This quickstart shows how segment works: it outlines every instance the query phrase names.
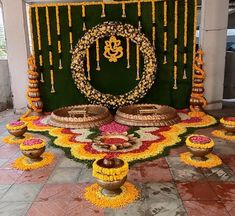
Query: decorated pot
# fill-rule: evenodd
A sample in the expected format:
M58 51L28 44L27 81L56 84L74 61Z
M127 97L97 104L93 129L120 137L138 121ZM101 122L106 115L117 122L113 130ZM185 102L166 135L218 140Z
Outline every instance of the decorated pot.
M31 163L41 161L42 159L41 155L45 152L45 147L41 147L43 148L28 150L21 150L22 154L27 157L28 157L28 161Z
M23 138L24 133L27 131L27 124L21 121L15 121L13 122L12 122L6 125L6 127L8 131L11 135L15 136L15 138Z
M223 127L227 132L231 133L235 133L235 117L228 117L224 118L221 118L220 121Z
M41 156L44 152L46 147L46 144L44 140L39 138L31 138L26 140L20 145L20 149L23 155L26 155L24 156L28 157L28 161L31 163L35 162L40 161L42 160Z
M125 182L127 178L128 168L128 163L120 159L116 158L111 159L107 159L103 158L105 159L100 159L95 161L93 164L93 175L95 178L100 187L102 187L102 194L106 196L110 196L111 197L119 195L122 191L121 188L122 186Z
M193 134L187 138L186 141L186 145L191 153L193 154L194 159L202 160L206 160L206 158L205 156L212 152L214 145L214 143L212 139L206 136L202 135Z

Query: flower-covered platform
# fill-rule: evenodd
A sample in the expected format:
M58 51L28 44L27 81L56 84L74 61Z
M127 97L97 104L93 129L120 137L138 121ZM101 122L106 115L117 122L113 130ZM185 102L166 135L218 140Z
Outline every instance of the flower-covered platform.
M181 143L184 134L191 131L192 128L201 128L210 126L216 123L215 118L209 115L206 115L202 117L190 117L187 110L177 111L181 119L181 122L172 126L164 127L130 127L113 122L102 126L98 128L88 129L69 129L52 127L47 123L51 115L46 115L35 120L31 120L27 121L29 131L38 132L43 132L52 138L54 146L62 148L66 152L68 156L90 165L96 159L101 158L107 155L110 155L124 159L129 162L133 163L138 161L147 160L159 157L165 154L169 148L176 146Z

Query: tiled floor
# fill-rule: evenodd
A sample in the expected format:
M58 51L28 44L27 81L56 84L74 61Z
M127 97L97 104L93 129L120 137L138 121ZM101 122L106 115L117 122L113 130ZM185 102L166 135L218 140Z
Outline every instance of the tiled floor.
M91 175L91 170L87 169L84 165L66 158L63 151L53 148L47 149L56 153L56 159L55 163L46 168L28 172L17 171L10 168L10 163L20 154L18 146L14 145L6 145L0 142L0 216L76 216L99 216L103 215L112 216L175 216L181 216L185 215L196 216L231 216L235 215L235 143L213 138L216 143L215 153L223 159L224 164L218 168L210 169L197 169L181 163L178 157L180 153L186 151L185 147L172 149L168 157L149 162L139 163L131 167L128 177L129 181L133 182L141 191L141 196L138 201L128 206L121 209L100 209L92 205L83 199L84 188L94 181ZM0 114L0 138L6 135L5 124L12 119L18 118L9 111ZM198 133L209 135L212 129L201 129L196 132Z

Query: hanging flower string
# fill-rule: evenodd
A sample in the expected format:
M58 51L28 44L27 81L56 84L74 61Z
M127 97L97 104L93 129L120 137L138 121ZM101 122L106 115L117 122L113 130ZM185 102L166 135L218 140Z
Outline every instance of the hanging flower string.
M70 49L70 53L72 53L73 47L73 43L72 28L72 22L71 11L71 7L72 6L68 5L68 14L69 28L69 37Z
M167 12L168 14L167 8L167 4L166 0L164 0L164 59L163 64L167 64L167 39L168 35L167 30Z
M126 9L125 2L122 2L122 18L126 18Z
M130 39L128 38L126 38L126 51L127 65L128 70L130 67Z
M83 2L82 7L82 12L83 26L83 31L86 31L86 10L85 12L86 8L85 10L85 5Z
M153 0L152 3L152 42L154 49L155 47L156 33L156 24L155 9L155 1Z
M138 12L138 29L141 30L142 29L141 20L141 4L140 0L138 0L138 6L137 4Z
M187 79L187 70L186 72L187 66L187 32L188 28L187 30L188 20L188 0L185 0L185 7L184 22L184 68L183 79Z
M59 12L59 8L60 7L56 6L56 18L57 34L58 41L57 43L59 58L59 69L60 69L64 68L62 66L62 55L61 44L61 40L60 27L60 23Z
M43 60L41 46L41 36L39 18L38 7L35 8L36 22L36 26L37 34L36 32L37 37L38 47L39 57L40 73L40 80L43 84L44 80L43 71Z
M50 22L49 11L48 7L46 7L46 16L47 32L48 41L49 49L49 56L50 72L51 88L51 93L55 93L54 82L54 78L53 63L52 49L51 36Z
M97 38L96 43L96 61L97 63L96 70L99 71L101 70L100 65L100 50L99 45L99 41Z
M178 58L177 54L178 50L178 44L177 46L178 40L177 42L178 36L178 1L175 1L175 22L174 27L175 25L174 34L174 40L175 38L174 44L175 42L174 47L174 84L173 89L176 90L178 89L177 82L177 62Z
M105 4L104 3L100 4L102 5L102 9L101 18L102 18L106 17L105 8Z
M136 80L140 80L140 58L139 53L140 49L139 51L139 46L137 43L136 48L136 70L137 68L136 75Z
M88 80L91 80L90 73L90 59L89 48L87 48L86 51L86 62L87 66Z

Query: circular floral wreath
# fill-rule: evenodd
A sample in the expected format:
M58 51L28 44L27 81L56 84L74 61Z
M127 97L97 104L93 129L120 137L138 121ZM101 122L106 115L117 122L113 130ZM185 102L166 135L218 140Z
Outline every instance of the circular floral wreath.
M91 103L96 104L100 104L108 107L117 108L121 106L134 103L143 98L154 82L157 65L156 60L154 49L151 44L147 37L136 28L129 24L123 24L119 22L105 22L102 24L100 24L87 31L84 36L80 39L75 48L73 53L71 65L72 74L78 89L86 96ZM96 42L96 40L102 39L102 38L111 36L115 35L123 37L128 38L134 43L138 44L144 59L144 70L141 79L136 87L130 91L124 94L120 95L114 95L101 93L92 86L85 75L84 61L86 54L86 49L89 49L92 44Z

